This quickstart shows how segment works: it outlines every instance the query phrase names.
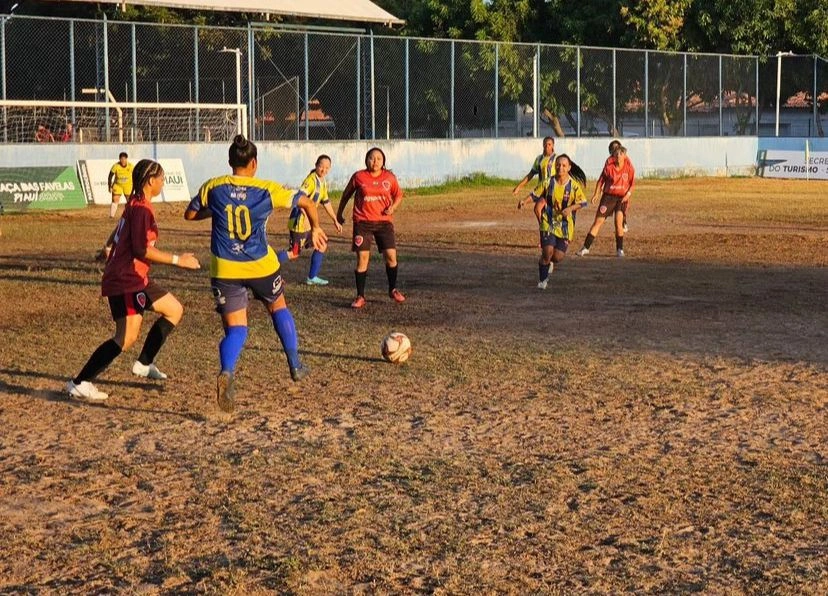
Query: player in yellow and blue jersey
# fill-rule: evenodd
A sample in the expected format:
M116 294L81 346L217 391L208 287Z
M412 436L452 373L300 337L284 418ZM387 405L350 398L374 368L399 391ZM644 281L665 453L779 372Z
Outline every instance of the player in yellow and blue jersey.
M523 199L518 202L517 208L520 209L532 202L537 203L543 195L550 180L555 174L555 167L554 138L546 136L543 140L543 153L536 157L530 170L516 186L513 190L513 195L517 196L523 186L538 175L538 182L534 189Z
M285 300L283 282L276 253L269 245L266 236L266 222L275 207L303 209L309 221L312 245L318 250L325 250L327 238L320 226L316 204L303 193L287 189L274 182L255 178L258 165L256 145L241 135L237 135L229 149L229 161L233 174L207 180L187 207L184 216L187 221L212 217L210 276L217 312L221 314L225 335L219 345L221 369L217 379L217 396L219 407L228 413L233 410L234 378L235 367L248 334L247 312L248 290L267 307L287 358L292 380L298 381L309 374L309 368L300 362L295 322Z
M588 202L583 189L586 184L586 178L582 169L565 154L561 154L556 159L554 164L556 175L550 182L544 196L535 204L535 213L539 223L541 251L538 265L539 269L538 289L547 289L549 275L552 271L555 263L561 262L565 257L569 244L574 237L575 212L587 206Z
M128 161L128 154L122 151L119 155L119 160L111 168L109 173L107 183L111 194L110 219L115 217L121 196L128 202L133 190L132 176L134 165Z
M329 199L326 177L331 167L331 158L325 154L318 156L314 167L307 176L299 189L315 203L324 207L328 215L332 220L338 232L342 232L342 226L337 220ZM310 236L310 226L306 215L302 207L294 206L290 213L288 221L288 227L290 235L288 250L279 251L278 256L280 264L298 258L303 248L313 248ZM319 277L325 251L314 249L311 256L310 268L306 281L306 285L328 285L328 280Z

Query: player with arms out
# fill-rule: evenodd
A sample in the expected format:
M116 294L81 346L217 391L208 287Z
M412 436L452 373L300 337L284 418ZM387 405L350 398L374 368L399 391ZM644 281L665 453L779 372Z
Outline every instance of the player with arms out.
M355 309L361 309L366 305L365 290L372 238L385 258L389 297L397 303L403 303L407 298L396 288L398 267L393 216L404 197L394 174L386 168L385 154L381 149L374 147L368 151L365 157L366 168L353 174L342 194L337 213L337 220L343 225L345 221L344 210L350 198L354 196L352 249L357 255L355 274L357 296L350 306Z
M546 192L539 202L535 203L535 214L539 222L541 251L539 262L539 277L538 288L546 290L548 283L548 279L554 268L554 264L562 261L565 257L568 247L574 236L575 213L588 205L583 188L586 184L586 178L582 169L565 154L557 156L554 167L556 174L549 184Z
M220 372L217 378L217 401L222 411L231 412L234 406L234 378L235 368L248 334L248 290L266 306L285 353L292 381L299 381L309 373L309 368L300 362L298 350L298 340L294 319L285 301L284 286L276 253L267 243L266 222L273 209L298 207L304 210L309 221L312 245L318 250L326 249L327 237L320 226L315 203L304 194L283 187L277 183L256 178L258 165L256 144L238 134L229 148L229 163L233 174L213 178L205 182L187 207L184 216L187 220L212 218L211 252L211 286L217 309L221 317L225 335L219 344Z
M128 200L132 192L133 187L132 180L133 164L128 161L128 154L122 151L119 155L119 160L112 167L109 173L107 182L111 195L110 218L114 218L117 212L119 202L122 195Z
M583 246L576 254L581 257L589 254L592 245L597 235L608 216L612 214L614 218L616 237L616 257L624 257L624 217L633 188L635 172L632 164L627 158L627 149L619 144L615 149L611 158L607 161L597 182L591 201L594 205L600 195L600 203L593 223L585 239Z
M108 298L111 313L116 327L114 336L98 347L77 376L69 381L66 388L70 396L89 402L101 402L109 398L107 394L98 390L90 381L104 370L125 350L130 348L138 338L145 311L152 310L162 315L149 331L142 350L132 369L134 375L156 379L166 379L167 375L160 371L154 363L155 357L183 315L183 307L173 295L148 278L151 263L164 263L188 269L197 269L201 266L192 253L185 253L180 255L164 252L157 248L158 228L151 200L160 194L164 184L164 172L159 163L149 160L140 160L133 170L131 185L137 192L130 196L121 218L106 243L108 256L102 281L102 295Z
M543 153L537 156L530 171L524 177L513 189L513 195L517 196L523 186L529 182L534 176L538 175L538 183L531 193L517 203L517 208L521 209L529 203L537 203L543 195L550 180L555 174L555 167L554 138L546 136L543 140Z
M315 165L301 185L300 190L310 198L315 204L322 205L333 222L338 232L342 232L342 226L337 220L329 199L326 177L331 167L331 160L329 156L322 154L317 159ZM281 264L299 257L303 248L314 248L310 236L310 225L304 210L296 205L289 214L288 227L290 234L289 246L288 250L279 252L278 257ZM310 269L305 283L309 285L318 285L323 286L329 284L328 280L319 277L325 251L314 249L311 255Z

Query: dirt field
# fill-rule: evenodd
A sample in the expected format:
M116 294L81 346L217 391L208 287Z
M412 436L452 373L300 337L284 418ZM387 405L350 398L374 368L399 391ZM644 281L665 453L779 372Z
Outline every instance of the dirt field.
M545 292L536 289L537 228L528 212L517 212L507 186L408 198L397 215L401 287L410 300L397 306L386 297L383 266L373 257L366 309L353 313L353 260L346 237L333 237L322 275L331 279L329 288L304 287L308 256L287 266L288 294L312 377L293 385L270 321L256 304L238 374L237 412L229 419L219 414L213 393L220 328L205 273L155 266L154 278L182 299L186 316L157 359L167 382L144 381L129 374L141 343L116 361L97 383L112 396L106 406L94 407L66 399L61 388L114 328L99 293L99 267L90 259L112 226L105 208L58 214L5 215L0 222L0 593L275 593L596 593L825 594L828 581L828 184L744 179L643 180L634 199L624 259L616 259L611 229L605 225L590 257L575 257L595 209L582 212L574 245ZM161 247L209 259L208 222L184 223L181 205L160 205ZM379 340L391 329L408 333L415 348L410 363L396 368L379 360ZM285 213L271 219L273 244L285 243Z

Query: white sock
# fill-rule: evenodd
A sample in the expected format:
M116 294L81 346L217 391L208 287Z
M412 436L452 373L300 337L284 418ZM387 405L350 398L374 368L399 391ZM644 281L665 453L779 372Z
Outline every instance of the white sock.
M118 203L111 203L110 208L110 218L114 218L117 212L118 207Z

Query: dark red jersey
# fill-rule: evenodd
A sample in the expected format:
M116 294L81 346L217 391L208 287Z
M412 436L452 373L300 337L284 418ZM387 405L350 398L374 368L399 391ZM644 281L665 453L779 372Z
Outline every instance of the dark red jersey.
M150 264L145 258L146 248L154 245L158 237L158 229L154 211L149 201L131 197L118 224L112 249L107 261L102 281L102 296L116 296L144 289L149 282L148 275Z
M617 165L614 157L607 158L607 160L598 182L601 187L603 193L613 196L622 197L633 189L635 171L631 161L627 157L622 167Z
M375 177L367 170L361 170L353 174L342 196L348 196L353 191L354 198L353 221L380 222L393 222L393 216L384 214L385 209L402 199L402 193L397 180L393 173L387 170L382 170L379 176Z

